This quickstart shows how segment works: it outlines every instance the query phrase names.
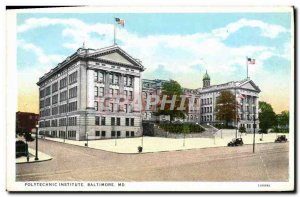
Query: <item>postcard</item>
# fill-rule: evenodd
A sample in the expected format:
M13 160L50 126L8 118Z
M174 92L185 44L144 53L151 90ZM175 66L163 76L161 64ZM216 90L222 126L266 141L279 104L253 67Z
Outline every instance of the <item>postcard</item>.
M34 192L44 191L149 192L159 191L176 192L195 192L244 191L255 192L294 191L295 175L294 78L294 7L103 7L51 7L14 9L8 6L6 11L7 55L6 117L7 121L7 172L6 189L10 192L27 191Z

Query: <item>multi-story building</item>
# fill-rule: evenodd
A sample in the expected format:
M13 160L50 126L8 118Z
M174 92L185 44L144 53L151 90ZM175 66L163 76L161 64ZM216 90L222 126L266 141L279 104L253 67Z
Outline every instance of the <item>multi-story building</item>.
M232 81L227 83L216 85L210 85L210 77L206 71L203 77L203 87L201 88L193 89L183 88L183 92L188 100L189 106L188 112L184 121L193 122L197 122L201 124L209 124L213 125L223 123L218 120L217 121L215 108L217 99L221 91L227 90L232 92L236 96L237 104L237 109L238 115L235 121L230 122L229 125L236 127L244 126L247 132L252 132L254 127L254 115L256 120L256 127L257 129L259 124L258 117L258 95L261 91L257 85L249 78L239 81ZM143 80L143 91L142 89L144 95L150 95L154 93L159 95L162 89L163 83L156 83L162 80ZM157 118L157 117L151 115L151 111L145 111L143 118L147 120ZM152 108L152 112L156 110L155 108Z
M38 83L40 94L40 111L39 132L49 136L76 140L95 139L139 136L142 134L141 121L142 116L141 109L132 102L135 98L140 98L141 94L141 73L145 70L141 61L132 57L119 47L116 45L110 47L99 49L90 49L80 48L73 54L49 72L39 79ZM123 99L123 103L119 101Z

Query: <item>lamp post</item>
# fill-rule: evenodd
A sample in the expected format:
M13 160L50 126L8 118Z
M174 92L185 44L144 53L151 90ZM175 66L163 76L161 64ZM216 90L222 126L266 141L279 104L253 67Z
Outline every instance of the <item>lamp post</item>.
M37 127L36 132L36 137L35 135L36 139L36 148L35 159L36 161L39 160L38 155L38 131L39 125L36 125L36 129Z
M221 126L221 139L223 139L223 125L224 123L222 121Z
M88 148L88 132L86 132L86 145Z
M256 121L255 123L256 119L256 115L254 112L253 119L254 123L253 128L254 131L253 136L253 153L255 153L255 133L256 123L255 125Z

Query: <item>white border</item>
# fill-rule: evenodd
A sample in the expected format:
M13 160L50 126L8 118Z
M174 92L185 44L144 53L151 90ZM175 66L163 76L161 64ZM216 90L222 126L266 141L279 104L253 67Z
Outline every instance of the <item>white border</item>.
M9 88L6 89L6 103L7 109L6 113L7 121L7 152L14 152L14 131L15 117L17 98L16 60L16 13L69 13L73 12L84 13L115 13L120 12L127 13L131 12L138 13L149 13L162 12L169 13L174 12L178 13L195 12L209 13L216 12L220 13L245 12L251 13L260 12L292 12L291 7L281 7L277 6L267 7L244 7L195 7L179 6L170 7L162 5L158 7L138 7L134 6L130 7L111 6L99 7L54 8L48 9L41 9L11 10L7 11L6 30L7 41L6 43L7 59L6 74L7 78L6 82L9 83ZM15 160L14 155L7 154L7 183L6 188L10 191L98 191L281 191L292 190L294 187L294 141L290 140L290 145L289 157L290 166L289 170L290 178L289 182L268 182L271 187L258 187L259 182L124 182L127 187L105 187L101 188L89 187L69 187L65 188L61 187L27 187L24 182L15 182ZM294 39L293 30L294 19L292 14L291 20L292 28L291 26L292 37L291 54L292 58L290 104L290 130L294 130L294 122L293 118L294 110L294 47ZM290 139L294 138L294 132L290 132ZM81 183L87 184L86 181Z

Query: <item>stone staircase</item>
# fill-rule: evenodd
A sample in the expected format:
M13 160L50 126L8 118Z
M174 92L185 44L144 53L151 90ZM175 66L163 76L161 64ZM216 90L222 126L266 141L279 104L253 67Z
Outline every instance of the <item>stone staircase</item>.
M206 130L202 133L203 138L204 137L208 137L212 138L218 133L219 129L216 128L211 125L204 124L200 124L200 126L204 129Z

